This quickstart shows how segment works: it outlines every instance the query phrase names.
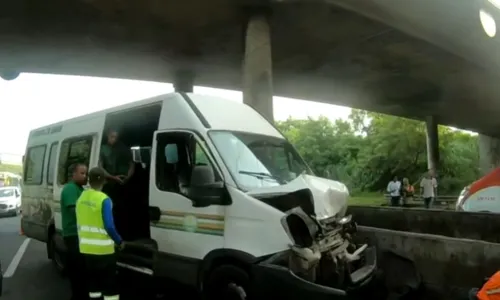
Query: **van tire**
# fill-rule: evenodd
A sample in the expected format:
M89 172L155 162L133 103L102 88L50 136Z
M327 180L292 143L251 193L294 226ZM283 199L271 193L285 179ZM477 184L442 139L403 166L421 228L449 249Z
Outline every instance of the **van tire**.
M251 299L249 293L250 283L250 276L245 270L237 266L226 264L228 265L220 265L212 270L207 277L203 285L203 292L202 290L203 299L208 300L226 299L245 300Z
M59 251L57 250L56 243L56 235L54 232L50 237L48 243L47 252L48 250L48 257L50 257L55 268L58 272L59 274L64 276L66 270L64 262L64 258L63 254Z

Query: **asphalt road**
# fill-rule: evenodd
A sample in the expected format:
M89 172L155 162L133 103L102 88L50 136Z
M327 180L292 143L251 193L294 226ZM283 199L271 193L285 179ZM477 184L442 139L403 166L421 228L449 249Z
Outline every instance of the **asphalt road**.
M4 276L2 300L38 299L42 300L55 299L69 299L70 294L66 281L55 270L46 256L45 244L33 240L29 240L19 234L19 229L20 221L19 217L0 217L0 259L2 266ZM24 254L21 248L25 249Z
M20 221L19 217L0 217L0 259L4 275L3 286L3 294L0 298L2 300L23 300L27 299L46 300L65 300L70 299L70 295L69 284L66 279L57 273L50 260L47 259L46 253L45 244L24 237L19 235L19 227ZM146 279L128 274L121 275L121 299L162 299L164 298L151 293L151 289L147 289L148 285ZM187 291L180 287L183 293L192 294L192 291ZM171 291L180 289L172 286L169 290Z

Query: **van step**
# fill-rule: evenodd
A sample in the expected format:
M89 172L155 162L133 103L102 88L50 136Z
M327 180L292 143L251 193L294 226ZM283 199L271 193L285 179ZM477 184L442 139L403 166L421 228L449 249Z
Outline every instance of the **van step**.
M154 273L153 270L145 267L136 266L120 262L117 262L117 265L120 267L124 268L140 273L151 276L153 276Z

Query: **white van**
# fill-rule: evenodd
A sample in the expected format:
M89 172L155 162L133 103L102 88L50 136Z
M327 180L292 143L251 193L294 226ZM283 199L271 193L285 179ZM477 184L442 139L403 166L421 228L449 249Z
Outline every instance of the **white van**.
M326 297L340 300L371 283L376 266L376 256L374 248L351 243L351 236L355 229L350 217L345 215L349 193L344 184L315 176L293 147L280 132L248 105L208 96L174 93L136 102L65 121L31 131L26 151L22 205L22 227L26 235L47 243L48 255L60 269L64 267L64 246L61 239L60 190L68 180L68 166L77 162L98 166L99 153L104 134L110 128L118 128L122 142L131 147L137 170L129 183L128 201L133 209L132 221L134 234L121 231L122 237L133 236L131 246L118 254L119 266L157 278L171 279L193 286L210 299L219 299L229 291L239 300L265 292L267 297L275 293L282 297Z

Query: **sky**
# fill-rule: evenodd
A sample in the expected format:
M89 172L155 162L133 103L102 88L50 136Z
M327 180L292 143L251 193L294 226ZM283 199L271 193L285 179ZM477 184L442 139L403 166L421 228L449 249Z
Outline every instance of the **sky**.
M174 91L173 86L167 83L150 82L116 79L59 75L37 74L23 73L17 79L10 81L0 80L0 126L1 130L0 141L0 154L23 155L30 130L46 125L60 121L122 104ZM332 120L341 118L346 119L351 112L351 108L303 100L278 97L274 97L273 106L275 120L284 120L290 117L297 119L316 118L322 115ZM242 92L225 90L194 86L195 93L221 97L236 101L242 102Z

